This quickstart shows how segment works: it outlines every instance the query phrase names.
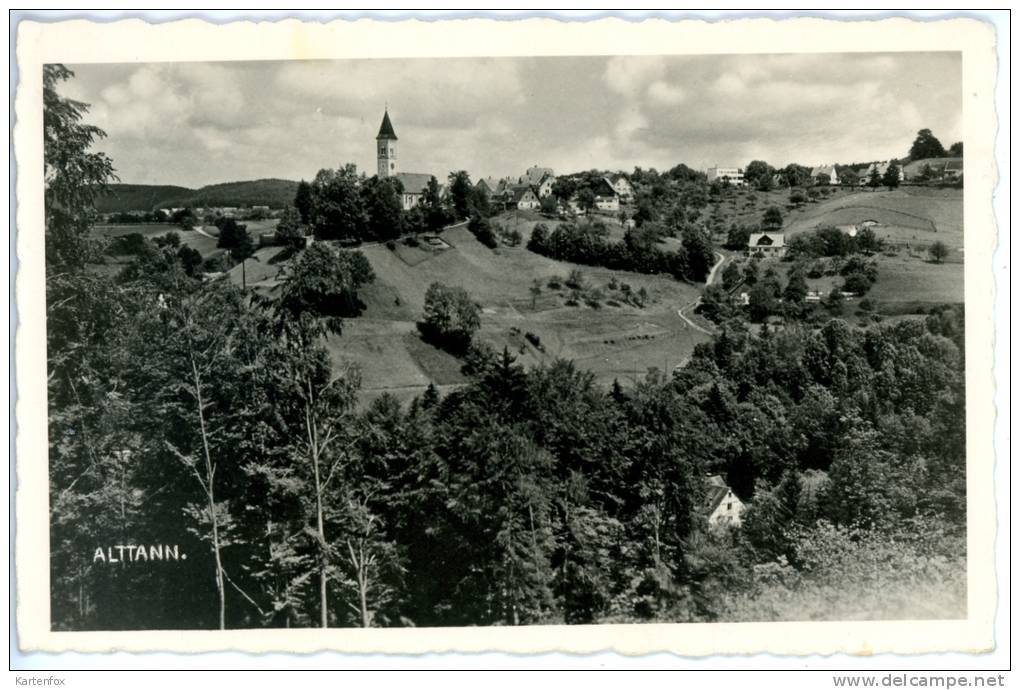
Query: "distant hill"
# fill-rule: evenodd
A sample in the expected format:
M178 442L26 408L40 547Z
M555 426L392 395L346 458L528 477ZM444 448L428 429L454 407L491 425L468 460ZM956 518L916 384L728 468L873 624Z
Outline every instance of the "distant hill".
M108 193L99 197L96 201L97 212L108 213L135 211L149 211L159 208L171 207L240 206L266 205L272 208L284 208L293 202L298 183L293 181L280 179L263 179L259 180L234 182L209 185L196 190L177 186L156 185L110 184Z

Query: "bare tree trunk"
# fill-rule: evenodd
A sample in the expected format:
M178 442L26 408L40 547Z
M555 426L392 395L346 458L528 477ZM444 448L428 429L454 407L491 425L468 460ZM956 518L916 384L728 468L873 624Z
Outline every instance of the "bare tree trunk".
M308 437L310 458L313 465L314 485L316 504L316 521L317 535L320 545L319 596L320 602L320 627L328 628L328 605L327 544L324 524L323 503L323 489L320 468L320 453L317 424L314 415L314 395L312 383L306 380L306 389L307 395L305 411L306 431Z
M201 387L201 380L194 357L193 351L189 351L190 360L197 403L197 411L200 427L205 462L206 478L205 485L212 527L213 547L216 566L216 580L219 603L219 629L225 630L225 593L218 520L215 508L214 487L214 467L212 463L208 440L208 436L204 414L204 403Z

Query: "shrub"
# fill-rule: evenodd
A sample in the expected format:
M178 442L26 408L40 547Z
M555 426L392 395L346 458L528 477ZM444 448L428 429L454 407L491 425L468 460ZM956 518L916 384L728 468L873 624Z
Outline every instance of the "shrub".
M393 251L395 251L396 247L396 242L393 240L388 240L385 244L388 250Z
M559 290L562 286L560 278L556 277L552 277L547 281L547 285L550 289Z
M403 239L404 245L411 247L416 247L420 246L420 241L416 235L408 235Z
M545 352L545 349L541 342L541 340L539 336L529 331L525 333L525 339L541 352Z

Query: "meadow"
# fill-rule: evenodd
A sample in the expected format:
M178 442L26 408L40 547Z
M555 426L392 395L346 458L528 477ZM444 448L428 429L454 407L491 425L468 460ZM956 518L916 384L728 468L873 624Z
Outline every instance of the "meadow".
M708 336L689 327L677 314L678 309L696 299L701 289L666 276L651 276L579 266L542 257L523 248L537 219L521 219L522 245L487 249L464 227L453 227L441 234L449 249L418 252L413 265L384 245L367 245L360 248L372 265L377 280L358 293L366 308L358 318L346 320L343 335L329 340L328 347L335 360L346 359L358 363L362 372L362 400L369 400L387 391L404 402L423 392L431 381L443 390L465 383L458 360L420 340L415 323L422 313L425 292L432 281L464 287L481 307L481 328L475 339L501 351L505 347L526 367L539 366L556 358L573 359L580 368L593 372L599 384L609 387L615 378L627 385L646 375L651 367L664 372L684 362L697 343L706 341ZM549 288L550 280L562 282L574 269L581 269L586 289L603 295L596 308L582 302L575 306L567 306L569 288ZM644 309L622 303L618 286L625 281L635 293L644 287L649 299ZM529 288L537 281L542 292L534 296Z

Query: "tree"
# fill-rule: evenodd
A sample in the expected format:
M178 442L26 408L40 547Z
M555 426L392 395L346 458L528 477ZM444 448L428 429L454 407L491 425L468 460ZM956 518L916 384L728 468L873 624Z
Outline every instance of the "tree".
M541 283L540 279L536 278L533 282L529 289L529 291L532 297L532 309L534 310L536 306L537 298L541 295L542 291Z
M811 169L805 166L792 163L782 169L781 174L787 186L791 188L796 187L806 187L812 182L811 177Z
M950 147L948 151L948 155L954 157L963 157L963 142L954 142Z
M318 239L362 239L366 222L366 216L359 189L361 182L354 164L348 164L338 170L330 169L321 169L311 184L311 198L310 223Z
M403 231L404 219L401 197L403 190L401 183L395 178L381 178L374 176L364 182L360 189L362 202L366 217L365 234L366 239L381 241L399 238Z
M460 287L450 287L434 281L428 288L425 295L423 319L419 322L418 326L424 337L458 354L466 352L473 336L480 326L480 308L471 299L467 291Z
M761 191L767 191L772 188L775 171L772 167L765 162L760 160L754 160L748 164L744 171L744 178L746 183Z
M235 245L230 249L230 253L233 260L240 263L242 268L242 289L246 289L246 260L254 255L255 251L255 245L250 235L247 231L244 226L239 226L240 230Z
M558 204L556 196L553 194L549 194L541 199L541 210L544 215L555 215L558 210Z
M57 92L58 84L73 77L74 73L59 63L43 65L44 202L47 263L63 270L83 268L86 262L98 255L98 248L88 235L94 216L94 201L116 177L111 159L106 154L90 151L95 142L105 137L105 132L97 127L80 123L89 108L87 104L62 97Z
M586 215L595 208L595 195L594 191L587 187L579 190L576 197L578 205Z
M880 186L882 182L882 177L879 171L877 164L872 164L868 172L868 186L874 189Z
M723 289L728 291L733 289L739 285L743 280L740 268L736 261L730 261L725 267L722 272L722 285Z
M949 254L949 247L940 241L937 241L928 247L928 252L934 262L937 264L941 263Z
M683 233L683 247L686 260L683 264L684 273L687 278L700 282L707 280L708 275L716 258L710 240L705 232L690 225Z
M292 249L300 249L304 247L305 239L305 235L301 213L296 207L291 206L284 209L276 227L276 242Z
M847 187L857 187L859 182L858 174L853 170L845 167L839 175L840 184Z
M919 131L910 149L909 155L912 160L919 160L929 158L938 158L946 156L946 152L939 140L934 136L930 129L925 128Z
M250 243L251 239L247 232L247 226L237 223L234 218L221 218L216 222L219 229L219 234L217 242L217 247L229 250L233 250L246 241Z
M304 316L308 318L338 319L343 316L355 314L358 309L358 291L361 286L373 282L375 275L366 257L359 251L340 250L326 243L316 242L303 252L295 263L290 276L283 285L276 304L276 310L285 310L292 320L299 320ZM331 322L339 332L339 320Z
M783 220L782 212L780 208L776 206L771 206L764 212L762 223L762 229L767 231L778 230L782 228Z
M298 211L300 218L300 223L306 225L310 224L311 220L312 206L313 202L312 187L308 182L302 179L298 185L293 203L293 207Z
M462 220L468 218L470 214L470 199L473 186L466 170L452 171L448 176L448 183L450 203L453 214L455 220Z
M795 268L789 272L787 284L783 292L783 301L793 304L799 304L803 302L808 292L808 285L803 270L799 268Z
M450 213L443 205L440 193L439 184L436 178L432 176L424 189L421 201L419 205L423 212L426 227L429 232L440 232L451 220Z
M900 183L900 168L895 162L890 161L885 172L882 177L882 182L890 191L898 187Z

